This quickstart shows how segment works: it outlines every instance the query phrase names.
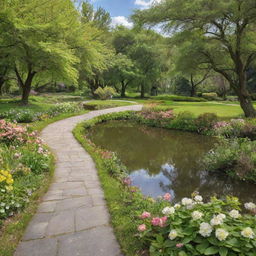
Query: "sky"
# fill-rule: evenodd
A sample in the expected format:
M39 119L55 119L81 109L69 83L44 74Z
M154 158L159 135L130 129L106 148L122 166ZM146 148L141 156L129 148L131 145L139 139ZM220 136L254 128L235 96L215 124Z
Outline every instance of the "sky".
M102 7L109 12L112 18L112 26L121 25L123 25L127 27L132 27L132 23L129 19L129 17L133 12L134 9L144 9L150 7L150 6L154 1L159 2L162 0L91 0L95 8L100 7Z

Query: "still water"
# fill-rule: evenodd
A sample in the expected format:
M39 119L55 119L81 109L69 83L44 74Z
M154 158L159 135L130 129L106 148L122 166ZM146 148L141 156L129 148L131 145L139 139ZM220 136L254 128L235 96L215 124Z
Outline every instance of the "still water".
M109 121L109 122L97 125L90 130L88 135L94 143L104 149L111 151L116 152L121 160L128 168L133 185L139 187L143 194L154 197L161 196L166 193L170 193L175 201L179 201L183 197L189 197L193 191L199 191L201 195L207 198L213 195L221 196L230 195L238 196L243 202L252 201L256 202L256 185L231 180L224 175L218 175L204 171L202 166L200 160L205 153L212 149L217 140L212 137L199 135L192 133L156 128L135 124L129 121Z

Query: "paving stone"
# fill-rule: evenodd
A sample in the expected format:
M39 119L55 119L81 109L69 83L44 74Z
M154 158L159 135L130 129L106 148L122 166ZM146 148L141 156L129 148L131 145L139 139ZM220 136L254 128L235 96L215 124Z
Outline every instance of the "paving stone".
M29 224L26 230L22 240L28 240L37 239L45 237L46 230L50 219L52 216L52 214L48 213L37 213L32 219Z
M43 213L54 212L54 211L56 207L56 201L50 201L46 202L43 202L39 205L38 210L39 213Z
M50 219L49 224L47 228L46 234L49 236L54 236L67 233L74 232L74 211L72 210L68 210L66 211L62 211L57 213Z
M94 227L103 225L107 225L109 222L109 217L106 208L103 206L98 206L90 208L86 207L82 207L76 210L75 219L76 231L79 231L87 229Z
M88 195L88 194L84 186L82 187L70 189L67 189L63 190L63 196L64 198L71 197L80 196L84 196Z
M15 256L53 256L57 255L57 239L53 238L48 238L46 239L33 240L31 241L21 242L18 246L14 255Z
M70 209L78 208L84 206L88 207L92 207L93 205L93 199L91 197L87 196L85 197L81 197L69 199L65 199L58 202L56 206L56 212L57 212Z
M73 235L67 235L60 239L59 246L59 251L58 256L79 256L77 255L86 256L121 256L120 250L112 231L110 227L106 227L99 227L86 231L78 232Z

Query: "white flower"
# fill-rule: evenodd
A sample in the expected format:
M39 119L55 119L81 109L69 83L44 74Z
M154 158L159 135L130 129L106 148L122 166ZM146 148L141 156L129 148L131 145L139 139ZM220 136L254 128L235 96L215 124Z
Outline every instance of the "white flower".
M170 240L174 240L177 236L178 234L176 230L171 230L168 236Z
M256 208L256 204L255 204L251 202L247 203L244 204L244 205L247 210L255 210Z
M183 206L184 205L185 206L193 204L193 200L189 198L185 198L187 197L183 198L181 202Z
M181 205L177 203L177 204L174 205L175 210L176 209L178 209L182 206Z
M198 202L202 202L203 200L202 196L198 195L196 196L195 196L194 200Z
M188 204L186 207L186 209L189 209L190 210L194 208L195 204L193 202L192 204Z
M227 237L229 234L230 233L225 230L220 228L216 230L215 233L216 236L219 241L224 241Z
M212 228L210 224L204 222L200 224L200 226L199 233L204 237L208 237L210 236L213 229Z
M219 225L223 224L223 218L218 215L216 216L215 216L211 219L210 224L213 226Z
M238 210L231 210L229 213L230 217L234 218L235 219L241 217L241 216Z
M202 218L203 214L204 215L202 212L198 211L194 211L193 213L192 211L192 216L193 220L197 220L201 218Z
M222 214L218 214L217 217L218 218L224 220L226 217L226 215L221 213Z
M173 207L165 207L162 211L163 214L167 216L168 216L175 213L175 208Z
M5 209L1 208L3 209L0 209L0 213L5 213Z
M246 238L251 238L252 240L255 236L255 235L253 231L250 227L246 227L246 228L242 230L241 235Z

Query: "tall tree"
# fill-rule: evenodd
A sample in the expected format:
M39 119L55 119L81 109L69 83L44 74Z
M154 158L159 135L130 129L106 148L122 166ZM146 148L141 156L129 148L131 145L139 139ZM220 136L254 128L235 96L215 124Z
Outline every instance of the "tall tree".
M195 61L200 65L208 64L216 72L222 75L229 82L230 86L238 96L242 108L246 117L255 117L256 115L247 86L247 71L250 66L256 59L256 36L255 32L256 22L256 7L255 0L182 0L164 0L148 9L147 10L137 11L133 17L136 22L144 24L164 24L164 26L173 36L174 31L178 34L179 42L186 47L186 53L191 61Z

